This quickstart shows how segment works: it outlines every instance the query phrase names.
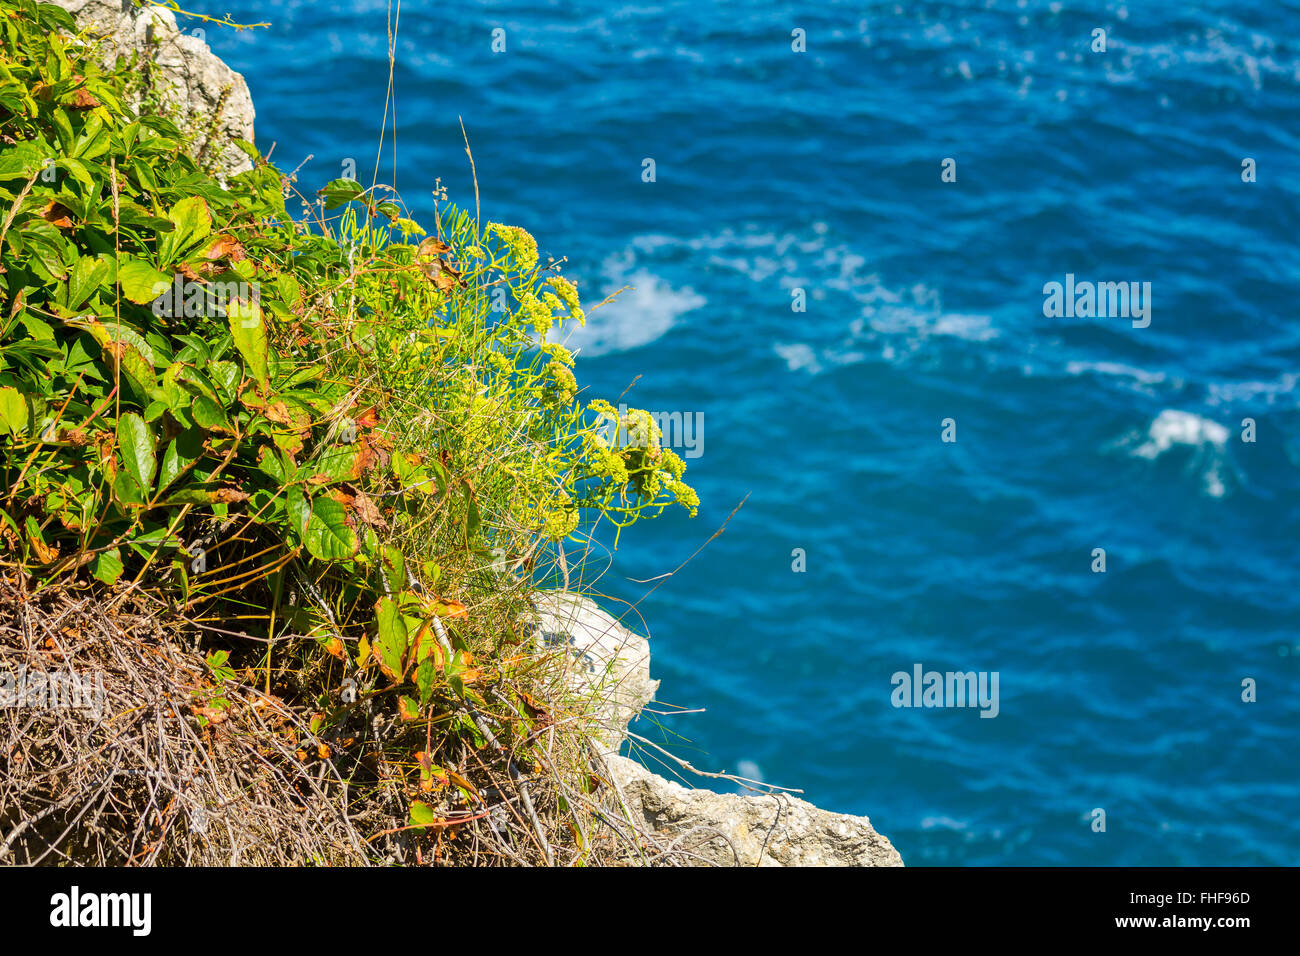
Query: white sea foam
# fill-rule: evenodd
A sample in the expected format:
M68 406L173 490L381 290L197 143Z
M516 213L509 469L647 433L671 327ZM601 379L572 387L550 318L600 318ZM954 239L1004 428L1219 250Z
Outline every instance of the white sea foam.
M630 286L611 301L589 313L585 328L574 325L566 331L565 345L587 357L632 350L653 342L668 332L682 315L705 305L707 300L689 287L674 288L645 267L638 266L635 253L630 247L622 253L611 256L602 264L602 298Z
M1162 383L1167 379L1164 372L1152 372L1115 362L1070 361L1065 368L1068 375L1078 376L1090 371L1100 375L1124 378L1130 378L1143 385L1154 385Z
M1220 448L1225 447L1229 432L1225 426L1192 413L1167 408L1161 412L1148 428L1148 440L1134 451L1134 455L1154 459L1176 444L1194 446L1211 445Z
M790 371L806 371L813 375L819 374L823 369L814 349L806 343L778 343L773 346L776 352L786 363Z
M922 819L921 824L922 829L928 830L935 829L958 831L965 831L969 825L965 822L946 816L930 816Z
M1206 404L1215 405L1224 404L1235 405L1263 398L1264 403L1272 406L1279 398L1293 393L1300 382L1300 376L1295 373L1284 373L1274 382L1249 381L1245 382L1214 383L1209 386L1209 394Z
M1201 472L1207 494L1213 497L1222 497L1226 492L1224 473L1227 467L1226 446L1230 433L1227 427L1193 413L1166 408L1157 416L1148 429L1147 440L1132 451L1132 455L1153 460L1177 445L1196 449L1189 467Z

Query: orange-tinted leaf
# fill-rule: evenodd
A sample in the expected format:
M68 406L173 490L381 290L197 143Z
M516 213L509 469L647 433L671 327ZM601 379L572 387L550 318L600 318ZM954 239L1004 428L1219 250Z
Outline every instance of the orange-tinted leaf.
M59 228L72 228L71 211L52 199L42 210L40 214L46 221Z
M282 401L276 401L267 406L263 413L267 419L278 424L291 425L293 421L292 417L287 405Z
M206 258L213 261L221 259L228 259L232 262L241 261L247 257L244 248L233 236L223 234L216 237L216 239L204 254Z
M228 716L224 709L208 707L192 706L189 708L193 714L206 718L211 724L218 724L226 721Z
M72 109L91 109L102 105L90 92L83 87L76 90L73 96L72 102L67 105Z
M408 696L403 695L399 698L398 705L399 717L405 721L412 721L418 719L419 715L419 707L415 700Z
M456 600L439 598L434 600L434 611L440 617L452 619L468 619L468 610L466 605Z
M388 525L373 500L363 493L359 492L353 497L352 505L361 521L381 530L386 530Z
M358 452L351 472L352 478L359 478L367 471L371 470L377 464L377 457L375 449L369 441L363 439L358 444Z
M34 554L38 562L42 564L51 564L59 559L59 552L56 547L49 546L38 537L28 534L28 540Z
M450 253L451 247L435 237L430 237L423 240L417 249L416 257L435 256L442 256Z
M411 661L417 666L430 656L434 657L435 667L442 669L445 659L445 653L431 625L427 621L419 629L413 642Z

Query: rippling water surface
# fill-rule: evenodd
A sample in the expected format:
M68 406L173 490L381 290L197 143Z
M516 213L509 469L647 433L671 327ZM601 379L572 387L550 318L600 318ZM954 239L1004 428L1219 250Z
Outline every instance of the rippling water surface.
M464 204L474 200L457 117L470 133L486 217L527 226L593 302L626 285L635 289L596 313L580 340L579 380L614 398L638 375L631 404L704 415L703 455L687 463L704 504L696 521L674 514L625 534L602 590L633 601L697 548L748 493L724 535L643 603L665 702L704 711L662 720L678 752L698 764L801 787L819 806L869 815L911 864L1294 864L1300 861L1299 361L1300 10L1295 4L1014 2L745 4L565 2L403 5L398 33L396 183L417 213L428 213L435 176ZM385 2L267 4L225 0L218 11L269 30L206 30L213 47L249 80L257 107L257 141L276 161L314 189L355 159L363 179L373 170L388 75ZM925 669L999 672L1000 713L891 707L891 674ZM1044 317L1043 285L1081 280L1151 282L1150 319ZM943 159L956 159L957 182L941 182ZM505 29L506 53L492 53L492 29ZM1258 182L1242 182L1242 159L1254 159ZM1244 679L1257 682L1257 703L1241 701ZM793 29L805 30L807 52L791 52ZM1106 549L1106 573L1091 572L1095 548ZM1107 52L1091 51L1095 28L1107 31ZM1106 810L1106 833L1091 830L1094 808ZM643 159L655 159L656 182L642 182ZM940 441L946 418L955 420L956 443ZM794 548L806 553L806 572L792 571Z

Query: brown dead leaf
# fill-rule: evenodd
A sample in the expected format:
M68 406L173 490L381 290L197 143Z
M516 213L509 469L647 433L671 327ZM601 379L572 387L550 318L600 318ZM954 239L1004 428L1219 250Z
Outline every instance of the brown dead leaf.
M27 537L32 553L40 564L51 564L58 560L59 554L57 547L48 545L37 536L29 533Z
M362 439L357 444L357 453L349 474L354 479L360 478L365 472L370 470L376 465L377 457L373 444L368 439Z
M431 280L440 292L448 292L458 284L464 285L460 272L444 260L436 260L435 262L426 264L422 266L425 273Z
M219 708L207 707L201 707L192 705L190 708L191 713L206 718L211 724L219 724L227 720L228 716L225 710Z
M84 109L91 109L102 105L90 92L83 87L75 91L72 102L68 104L69 108L81 110Z
M430 237L421 242L417 250L416 257L437 256L443 256L451 252L451 247L436 237Z
M216 237L216 239L204 254L206 258L212 261L224 259L234 262L242 261L247 257L243 246L234 237L227 234L223 234Z
M267 419L278 424L289 425L293 425L293 419L292 414L284 401L277 401L267 406L263 413Z
M362 492L358 492L353 498L352 505L361 521L380 530L387 530L388 525L373 500Z

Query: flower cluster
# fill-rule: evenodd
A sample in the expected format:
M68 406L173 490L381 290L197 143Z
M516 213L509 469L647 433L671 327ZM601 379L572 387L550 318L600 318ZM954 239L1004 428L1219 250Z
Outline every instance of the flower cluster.
M543 338L552 326L554 320L553 309L541 300L532 292L527 292L522 295L518 312L518 317L525 323L531 326L539 339Z
M622 417L606 400L593 400L587 407L597 415L598 423L584 438L584 459L593 477L604 480L616 487L629 486L645 504L654 504L664 494L681 505L693 516L697 513L699 501L696 491L682 481L686 463L676 453L661 446L662 436L658 425L650 413L639 409L628 409Z
M495 233L509 249L520 271L529 272L536 266L538 259L537 241L525 230L516 226L508 226L498 223L489 223L488 230Z
M578 321L580 325L585 326L585 313L581 307L577 291L573 283L563 276L557 274L548 278L548 283L555 291L560 301L567 310L570 316Z
M540 351L550 359L546 368L548 382L545 388L543 400L549 406L557 409L567 407L572 401L577 392L577 381L572 369L574 360L570 351L562 345L548 343L541 346Z

